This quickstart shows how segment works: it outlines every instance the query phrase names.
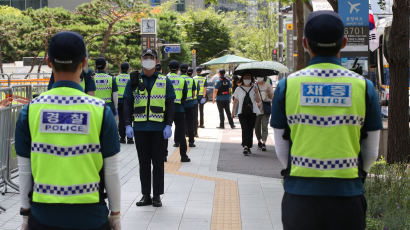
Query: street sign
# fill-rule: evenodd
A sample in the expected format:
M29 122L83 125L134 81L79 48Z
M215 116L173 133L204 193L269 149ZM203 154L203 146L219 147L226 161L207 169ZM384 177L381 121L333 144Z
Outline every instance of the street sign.
M369 22L369 1L367 0L349 0L345 1L338 1L338 9L339 9L338 13L342 20L345 26L367 26L368 28Z
M164 48L164 52L167 53L180 53L181 51L181 49L179 45L175 46L165 46Z
M143 50L148 48L155 49L156 49L156 35L154 34L142 34L141 36L142 44L141 42L142 48Z
M293 24L287 24L286 27L287 25L287 30L293 30Z

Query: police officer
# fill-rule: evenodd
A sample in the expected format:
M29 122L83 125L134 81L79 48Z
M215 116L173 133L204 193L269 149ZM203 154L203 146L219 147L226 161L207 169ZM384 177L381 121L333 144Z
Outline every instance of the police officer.
M96 73L94 78L96 86L96 90L95 95L98 98L103 99L113 112L114 116L118 116L118 87L114 78L108 74L107 73L107 64L106 60L102 57L98 58L97 58L95 62L96 66Z
M219 74L219 78L215 83L215 85L213 95L213 104L216 101L219 113L220 119L220 125L216 128L224 129L224 109L227 116L230 125L233 130L235 127L233 120L231 116L231 113L229 105L230 103L230 91L232 87L232 83L231 82L225 75L226 72L225 69L220 69L218 73Z
M197 97L199 104L196 105L199 107L199 116L200 114L199 127L198 124L198 117L197 120L196 127L204 128L204 112L203 114L204 109L204 105L206 101L207 84L207 80L206 77L201 75L202 71L202 69L201 67L197 67L196 71L197 75L194 79L196 83L197 89L198 94Z
M175 142L174 147L179 147L181 159L181 162L190 162L190 158L186 154L187 150L187 146L185 136L185 112L184 103L187 97L187 85L184 79L180 76L177 73L179 69L179 61L173 60L168 64L170 72L167 76L171 81L173 85L175 92L176 97L175 102L175 116L174 114L175 130L174 140Z
M120 143L123 143L134 144L133 138L127 138L127 143L125 139L126 138L125 127L125 123L123 119L124 118L123 113L123 109L124 101L123 97L125 89L127 83L130 79L129 70L130 72L130 67L129 63L125 62L121 64L121 74L115 77L115 81L118 87L118 109L119 127Z
M136 148L138 153L140 178L142 194L142 199L135 204L138 206L152 205L155 207L162 207L161 196L164 192L164 146L163 142L171 136L172 132L171 128L174 114L174 105L175 95L171 81L164 76L157 73L154 66L159 62L156 51L152 49L145 49L142 53L142 71L140 75L134 78L135 72L131 72L131 80L127 83L124 95L124 112L126 127L126 133L128 138L135 136L135 140ZM151 199L151 162L153 166L153 196ZM129 121L131 116L134 116L134 126L132 127Z
M285 192L282 202L282 222L285 230L305 229L361 229L365 229L366 201L363 195L363 185L365 176L378 155L379 133L382 125L378 100L373 84L361 76L340 66L340 50L345 46L347 41L344 35L344 24L338 15L332 11L315 11L308 16L304 31L303 45L309 53L311 60L308 67L292 74L279 82L275 92L273 101L271 125L274 129L275 145L277 155L282 164L287 169L283 171Z
M189 147L196 147L194 143L195 141L194 137L195 133L194 134L195 130L194 126L195 124L194 114L195 102L197 102L196 93L196 86L193 78L192 77L187 75L188 73L189 68L188 64L184 63L180 65L180 73L181 73L180 77L182 77L185 81L187 85L187 96L184 105L185 113L186 131L188 135L189 139ZM192 71L191 74L192 76Z
M94 72L90 69L87 67L85 67L82 71L80 77L80 85L85 93L89 95L93 96L95 95L96 87L94 80ZM48 84L48 90L52 89L55 81L54 78L54 73L53 71Z
M22 203L20 213L23 217L22 229L43 230L83 229L120 230L120 183L117 165L120 148L118 139L111 139L118 132L114 117L109 107L104 106L104 101L83 93L80 84L80 74L87 61L85 53L85 45L83 39L79 34L72 32L61 32L54 35L49 42L47 63L52 69L55 74L55 82L52 89L40 95L23 108L16 125L16 151L18 155L20 196ZM104 200L104 187L107 193L111 212L111 215Z

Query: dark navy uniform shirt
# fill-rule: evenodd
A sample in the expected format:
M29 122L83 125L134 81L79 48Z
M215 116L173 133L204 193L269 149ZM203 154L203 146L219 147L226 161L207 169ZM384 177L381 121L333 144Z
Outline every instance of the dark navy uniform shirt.
M94 74L94 72L90 69L89 68L87 72L83 71L81 73L84 78L83 80L85 84L84 92L87 93L91 91L95 91L96 90L96 86L94 81L92 77ZM54 87L53 86L55 80L54 79L54 75L52 74L50 78L48 86L48 90L49 90Z
M217 95L216 97L216 101L228 101L230 100L230 96L231 94L229 93L227 94ZM217 81L216 79L215 85L215 89L218 89L219 90L221 86L221 80L219 77ZM226 78L229 82L229 88L232 88L232 83L230 79Z
M285 191L292 194L301 195L340 196L353 196L362 195L364 191L362 180L359 178L351 180L345 179L310 179L306 179L295 177L286 177L285 175L284 186ZM364 131L374 131L382 129L382 122L380 114L380 109L377 92L375 90L373 84L370 80L366 79L367 85L367 96L368 98L366 106L365 122L363 127ZM274 94L274 97L272 106L271 127L278 129L284 129L288 126L285 109L286 85L286 79L284 78L279 82ZM336 57L322 57L318 56L313 58L308 65L323 63L331 63L340 65L340 60Z
M105 204L73 205L57 204L53 205L41 204L33 204L31 208L32 215L40 222L47 225L63 228L88 229L99 227L108 221L107 217L110 212ZM101 151L103 158L106 158L114 155L120 152L120 147L119 138L112 138L118 135L117 126L113 115L109 107L105 107L104 116L100 138ZM27 104L20 113L16 124L15 141L15 148L18 156L28 158L30 158L31 150L31 138L29 128L27 108L28 110ZM77 83L70 81L60 81L53 84L52 88L67 87L83 91L82 87Z

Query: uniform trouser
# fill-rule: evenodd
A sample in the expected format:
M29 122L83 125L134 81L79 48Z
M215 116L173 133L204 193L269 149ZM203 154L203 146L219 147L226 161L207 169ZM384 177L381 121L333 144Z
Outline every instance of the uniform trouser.
M188 107L190 108L185 108L185 113L186 129L189 139L189 143L193 143L195 142L194 135L195 130L194 127L195 123L194 112L195 107Z
M256 117L255 128L255 134L257 138L258 141L262 140L265 143L267 139L268 135L268 126L269 122L270 114L261 114Z
M245 147L251 148L253 144L253 135L256 118L256 114L253 113L253 114L249 116L245 116L242 114L240 114L238 115L241 126L242 136L242 146Z
M355 230L365 230L365 223L367 204L364 196L344 197L305 196L289 194L285 192L282 202L282 221L284 230Z
M45 225L39 222L31 215L30 214L28 221L29 230L79 230L79 229L61 228L54 227ZM109 222L107 222L101 226L97 228L89 229L92 230L110 230Z
M194 130L194 134L195 136L197 135L198 125L198 112L199 104L200 104L198 101L198 103L194 105L193 114L194 122L193 126Z
M233 120L231 116L230 106L229 108L230 103L229 100L224 100L222 101L216 101L219 113L220 119L220 127L224 127L224 121L225 123L224 116L224 109L226 114L230 125L233 126L234 124Z
M164 140L162 131L136 131L134 133L136 148L138 153L140 177L142 194L145 195L151 195L151 162L153 166L152 175L153 173L153 195L156 196L160 195L164 193L164 148Z
M125 139L126 135L125 130L126 132L125 123L125 122L123 118L123 111L124 103L118 103L118 114L119 122L118 126L119 134L121 139Z
M204 104L198 103L199 111L200 120L199 121L199 125L202 126L204 125Z
M187 147L187 145L185 137L185 112L175 112L174 119L175 126L175 130L174 139L175 143L179 143L180 153L181 157L186 157Z

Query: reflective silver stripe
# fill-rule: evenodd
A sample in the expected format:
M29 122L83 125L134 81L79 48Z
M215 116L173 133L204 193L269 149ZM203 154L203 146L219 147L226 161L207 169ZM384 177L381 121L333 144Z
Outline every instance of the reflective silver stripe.
M165 99L166 97L166 95L151 95L151 99Z
M155 118L162 119L164 116L161 114L149 114L150 119L151 118Z
M174 88L174 91L183 91L183 89L178 88Z
M77 185L63 186L44 184L34 183L34 192L42 194L50 195L63 196L67 196L82 195L97 192L99 189L99 182L95 182L97 183L81 184Z
M307 168L317 169L324 170L328 170L343 169L354 168L358 167L358 157L352 158L328 159L321 159L304 157L296 156L291 156L291 161L292 165Z
M143 118L147 118L147 115L145 114L134 114L134 117L139 119Z
M72 156L81 155L92 153L100 153L100 145L98 144L88 144L73 146L62 146L52 145L44 143L32 143L31 147L31 151L33 152L37 152L47 154L64 157L68 157Z
M181 102L183 100L179 99L175 99L174 102Z
M102 100L104 100L106 102L111 102L111 98L102 98Z
M97 98L85 96L69 96L49 95L42 95L36 98L34 98L31 102L31 104L52 104L69 105L84 104L88 104L103 107L105 103L104 101Z
M97 88L96 86L97 90L110 90L113 88L109 87L98 87L97 85Z
M289 125L302 124L309 125L326 127L333 126L344 125L363 126L365 118L361 116L355 115L344 115L326 116L322 116L307 114L293 114L288 116L287 115L288 123Z
M329 78L342 77L350 77L359 79L364 80L364 77L352 71L345 69L304 69L299 71L298 71L288 76L288 79L296 77L308 76L309 77Z

